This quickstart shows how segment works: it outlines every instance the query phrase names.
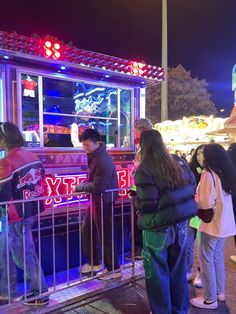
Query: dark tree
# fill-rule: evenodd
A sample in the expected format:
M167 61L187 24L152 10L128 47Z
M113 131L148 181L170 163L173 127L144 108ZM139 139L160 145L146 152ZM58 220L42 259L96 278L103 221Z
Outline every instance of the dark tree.
M215 105L211 99L211 96L208 91L208 83L204 80L200 80L197 78L192 78L190 72L186 71L182 65L179 65L175 68L170 68L168 75L168 119L173 120L182 119L183 116L202 115L215 115L217 111ZM161 83L156 83L151 85L147 88L146 99L146 116L151 119L153 123L160 122L161 112Z

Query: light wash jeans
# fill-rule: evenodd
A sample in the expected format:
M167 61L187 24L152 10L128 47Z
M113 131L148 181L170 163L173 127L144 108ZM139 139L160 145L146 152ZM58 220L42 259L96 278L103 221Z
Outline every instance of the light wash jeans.
M33 293L35 296L39 294L40 290L39 271L39 263L32 235L32 227L35 221L35 217L30 217L18 222L13 224L9 224L8 230L9 238L9 253L10 275L11 298L16 297L16 283L17 279L16 272L16 265L19 269L24 270L23 238L23 224L25 228L25 239L26 277L29 282L30 286L30 293ZM3 217L2 222L2 231L0 234L0 296L8 296L7 263L6 238L6 224L5 217ZM45 279L42 269L41 270L41 292L47 292L48 288Z
M199 253L201 270L203 287L203 295L206 300L213 301L217 300L217 293L224 293L225 289L225 284L224 261L224 246L225 238L221 238L212 236L203 232L201 232L200 236L200 240Z

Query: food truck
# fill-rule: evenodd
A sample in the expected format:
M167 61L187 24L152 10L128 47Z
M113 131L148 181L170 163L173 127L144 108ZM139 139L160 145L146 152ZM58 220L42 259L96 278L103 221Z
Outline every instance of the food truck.
M164 73L161 67L144 64L143 62L133 61L76 48L70 43L66 44L56 38L49 36L42 38L36 35L32 37L1 31L0 36L0 113L1 121L10 121L15 123L22 131L25 141L25 151L30 150L37 154L44 164L45 172L45 196L55 196L55 200L50 199L45 202L46 209L41 224L46 229L51 222L46 219L53 201L56 211L56 224L62 226L65 218L65 202L60 195L71 193L73 186L81 182L86 177L87 163L87 157L79 142L79 136L85 128L94 128L98 130L109 151L116 165L119 181L119 187L130 187L130 172L135 151L133 133L133 126L134 120L145 116L145 89L149 82L160 81L164 80ZM69 199L71 214L78 204L78 197ZM70 220L71 226L78 216L71 215Z

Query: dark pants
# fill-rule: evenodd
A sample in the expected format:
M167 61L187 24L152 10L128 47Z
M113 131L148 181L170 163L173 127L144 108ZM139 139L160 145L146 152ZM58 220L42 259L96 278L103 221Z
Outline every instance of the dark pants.
M98 265L100 264L100 256L97 247L97 237L100 243L101 253L102 251L102 231L101 208L99 202L93 202L92 207L93 239L93 259L91 253L91 212L90 205L86 210L85 215L83 220L82 229L82 237L84 253L87 260L89 264ZM117 251L116 246L114 241L114 256L112 253L112 202L108 202L103 204L103 220L104 234L103 238L104 244L104 263L108 271L120 268L119 264ZM113 210L114 208L114 202L113 204Z
M146 280L146 286L151 309L153 314L187 314L189 305L188 286L186 278L186 238L187 234L186 223L182 223L174 227L170 227L163 232L157 232L143 231L143 245L144 265Z
M135 252L137 252L142 249L143 245L142 240L142 230L138 228L137 221L138 215L136 214L134 214L134 236L135 248Z

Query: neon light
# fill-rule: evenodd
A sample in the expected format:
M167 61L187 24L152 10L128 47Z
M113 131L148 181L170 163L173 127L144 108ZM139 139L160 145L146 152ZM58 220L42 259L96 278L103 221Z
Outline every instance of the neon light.
M46 200L45 203L46 207L52 204L53 200L56 207L57 206L61 206L67 204L71 204L78 203L80 198L80 201L86 201L87 199L86 195L75 196L75 197L72 196L66 200L59 196L65 194L72 194L72 189L75 185L79 184L85 180L86 180L86 174L82 174L78 175L57 175L53 177L51 176L45 176L45 189L44 196L55 196L54 200L50 199ZM130 173L128 168L117 171L118 179L118 184L120 188L125 188L130 186ZM127 195L127 191L120 191L119 194L121 197Z
M50 57L52 55L52 51L49 49L47 49L46 52L46 56Z
M51 48L52 45L50 41L46 41L45 43L45 47L50 48Z
M60 44L59 43L55 43L54 46L55 49L58 50L60 49Z
M60 52L56 51L57 52L54 52L53 58L56 59L60 58L60 54L61 56Z

